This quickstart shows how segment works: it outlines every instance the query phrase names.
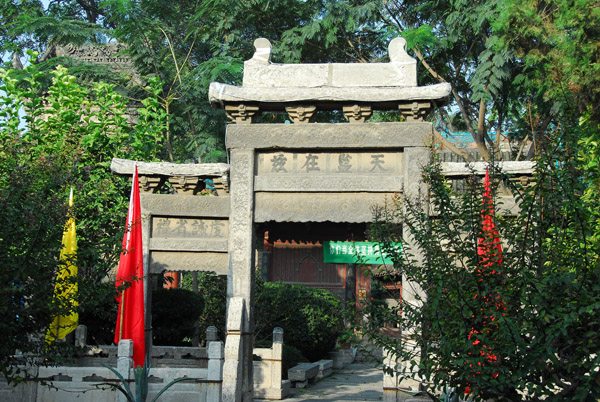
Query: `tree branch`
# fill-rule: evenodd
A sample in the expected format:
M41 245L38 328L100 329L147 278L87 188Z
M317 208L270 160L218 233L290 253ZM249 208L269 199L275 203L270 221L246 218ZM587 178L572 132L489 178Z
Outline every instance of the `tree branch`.
M469 153L458 147L443 136L437 129L433 129L434 137L442 143L444 147L448 149L452 152L463 158L467 161L471 162L474 161L472 157Z

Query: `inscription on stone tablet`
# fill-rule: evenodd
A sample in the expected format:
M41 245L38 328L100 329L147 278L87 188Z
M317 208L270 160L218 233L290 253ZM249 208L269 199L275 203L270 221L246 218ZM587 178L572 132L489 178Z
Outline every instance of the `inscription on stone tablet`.
M296 175L349 175L353 174L368 175L399 175L402 171L403 154L399 152L382 152L379 150L371 152L341 152L337 153L323 152L265 152L257 155L257 175L283 175L287 174Z
M152 222L152 238L213 238L226 239L228 235L229 224L227 220L223 219L208 219L186 218L153 217Z

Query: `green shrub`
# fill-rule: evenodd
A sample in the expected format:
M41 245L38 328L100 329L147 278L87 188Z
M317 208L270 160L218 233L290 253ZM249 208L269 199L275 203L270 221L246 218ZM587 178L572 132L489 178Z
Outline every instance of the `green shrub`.
M255 292L255 335L256 345L272 341L272 332L275 327L284 328L284 345L296 347L305 358L312 361L319 360L335 347L336 341L343 324L341 301L329 291L297 285L274 283L264 283L257 277ZM220 339L224 339L226 312L226 277L207 273L198 273L198 286L199 294L204 301L204 308L198 321L201 339L205 336L207 326L217 326ZM191 275L184 275L182 286L191 290Z
M257 283L257 288L255 306L255 315L256 319L255 336L257 340L271 339L273 327L281 327L284 331L284 344L296 347L307 360L314 361L319 360L335 347L336 341L343 324L341 313L341 302L337 297L327 290L306 287L298 285L275 283Z
M216 326L218 333L218 339L225 340L226 318L226 293L227 277L223 275L217 275L211 272L198 272L197 278L198 280L198 294L203 298L203 309L198 319L199 337L201 345L206 341L206 329L211 326ZM184 273L181 286L185 289L192 290L192 281L193 275Z
M95 288L87 287L80 287L80 302L79 323L87 327L87 343L90 345L109 345L113 343L114 339L117 316L118 303L115 299L116 295L116 291L114 282L103 282L95 285Z
M283 349L282 364L283 378L288 380L288 370L293 367L297 365L298 363L302 361L302 354L299 349L295 347L284 343Z
M157 345L182 346L187 346L191 345L190 341L194 334L196 328L196 324L203 310L203 301L201 296L191 291L179 288L177 289L166 289L160 288L153 290L152 298L152 312L153 342Z

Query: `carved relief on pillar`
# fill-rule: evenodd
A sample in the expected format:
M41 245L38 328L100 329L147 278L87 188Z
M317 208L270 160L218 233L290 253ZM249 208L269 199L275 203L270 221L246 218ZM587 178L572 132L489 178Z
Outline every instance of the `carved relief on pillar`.
M237 124L249 124L253 122L254 118L260 115L259 107L250 105L240 104L235 105L226 105L225 110L228 117L231 121Z
M290 106L285 108L291 121L294 123L307 123L312 122L314 118L314 114L316 110L316 106L311 106L298 105L294 106Z
M415 101L414 102L404 103L399 104L398 109L399 107L400 112L406 119L406 121L423 121L426 116L431 111L433 106L431 101Z
M347 120L351 123L363 123L371 117L372 113L372 107L368 106L355 104L351 106L343 106L343 113Z
M139 182L140 188L143 192L150 193L157 193L160 187L164 184L165 180L164 177L156 176L145 176L141 175L139 178Z
M200 184L204 182L198 177L173 176L168 178L169 182L177 192L178 194L185 195L194 195L200 191L201 191Z

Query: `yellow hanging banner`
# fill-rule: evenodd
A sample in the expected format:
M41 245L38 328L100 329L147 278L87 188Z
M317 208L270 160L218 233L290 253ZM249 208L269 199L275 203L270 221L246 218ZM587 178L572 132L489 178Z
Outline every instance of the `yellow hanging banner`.
M69 306L69 310L73 310L78 304L75 296L78 290L77 281L77 277L78 271L76 263L77 248L75 220L73 214L73 189L71 189L69 199L69 207L68 218L63 235L59 269L56 280L54 292L54 298L60 305ZM47 332L46 338L46 342L52 342L56 340L65 338L71 332L76 329L78 322L78 313L72 311L67 314L55 316Z

